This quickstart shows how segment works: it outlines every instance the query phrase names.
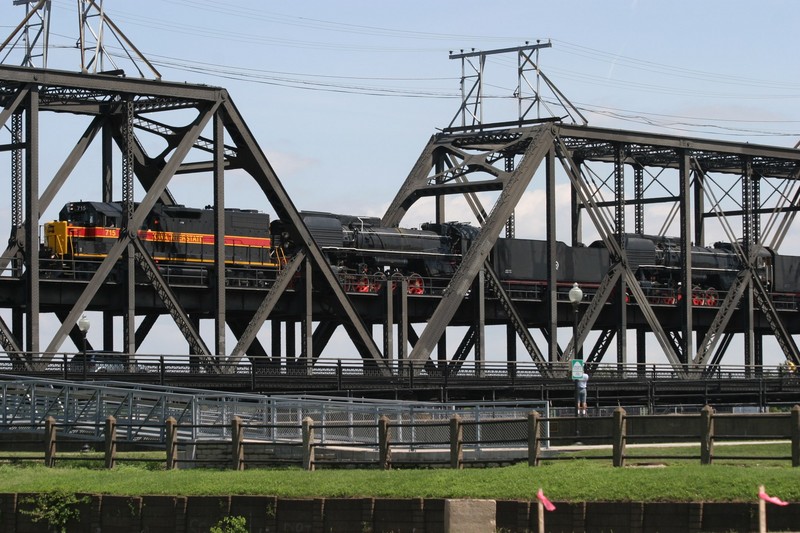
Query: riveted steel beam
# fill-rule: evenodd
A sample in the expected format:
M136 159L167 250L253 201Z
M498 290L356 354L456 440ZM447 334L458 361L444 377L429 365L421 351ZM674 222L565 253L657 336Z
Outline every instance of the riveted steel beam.
M323 284L321 290L329 289L329 294L341 311L342 323L351 333L351 339L363 360L377 363L382 372L389 372L387 365L368 329L345 293L335 273L312 236L261 149L246 126L240 114L231 101L227 100L223 108L223 119L230 135L239 151L237 163L249 173L265 194L279 218L291 228L298 243L302 246L307 257L312 263Z
M461 263L450 281L418 342L408 357L413 361L426 361L443 333L487 258L491 249L538 167L550 149L553 139L553 135L549 126L539 126L519 133L525 137L526 145L520 164L515 171L504 177L503 188L490 213L468 251L464 255ZM392 219L395 215L387 212L383 220ZM490 153L484 153L484 157L490 157Z
M158 200L183 159L191 149L200 132L208 123L219 108L221 102L217 101L209 104L192 122L192 126L183 140L176 149L172 157L162 169L152 188L138 204L129 221L129 228L139 228ZM66 320L56 332L48 346L47 353L53 353L59 348L65 337L68 330L85 310L104 281L124 252L131 238L136 236L128 234L122 236L110 249L80 296L76 301Z

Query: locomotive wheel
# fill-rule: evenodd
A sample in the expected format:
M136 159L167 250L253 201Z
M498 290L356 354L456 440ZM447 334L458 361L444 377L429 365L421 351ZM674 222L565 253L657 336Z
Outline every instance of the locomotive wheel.
M409 276L408 281L408 294L415 295L420 295L424 294L424 281L419 274L414 273Z
M711 287L706 290L705 295L705 306L716 306L718 302L718 295L716 289Z
M373 276L371 287L371 292L375 293L379 293L384 286L387 279L385 273L378 271Z
M701 306L705 304L705 296L704 291L698 286L692 287L692 306Z

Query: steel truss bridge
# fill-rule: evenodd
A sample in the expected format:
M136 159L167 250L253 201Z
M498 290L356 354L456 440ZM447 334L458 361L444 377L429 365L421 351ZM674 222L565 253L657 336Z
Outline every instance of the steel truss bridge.
M406 213L420 201L433 202L435 222L447 221L446 207L454 200L467 202L481 228L451 279L426 281L432 289L421 295L400 291L355 292L331 267L232 100L223 88L0 65L0 154L9 153L11 171L2 173L11 191L10 239L0 259L0 306L10 309L11 323L0 319L0 346L16 368L32 371L57 359L67 336L79 347L83 340L76 321L87 311L103 312L103 350L114 348L114 317L122 317L122 352L133 356L160 316L169 315L185 339L192 361L224 381L230 367L263 360L279 367L299 363L313 369L337 328L345 328L365 368L391 379L400 361L428 369L456 369L470 357L479 368L487 359L486 326L506 326L506 347L492 346L510 362L531 362L543 377L557 377L552 365L569 361L584 347L588 364L646 364L651 338L679 379L717 371L729 351L744 354L736 363L756 371L764 362L764 337L774 338L787 361L800 364L793 335L800 331L795 293L776 301L757 274L757 251L762 244L779 253L797 211L800 150L597 128L539 119L449 127L432 136L382 218L383 226L400 226ZM263 192L268 207L289 226L301 250L262 287L237 286L224 269L224 249L215 246L213 267L199 283L166 279L135 233L155 203L178 204L168 186L177 175L213 183L216 244L224 241L225 178L231 171L244 172ZM112 190L121 191L124 213L119 241L81 280L49 279L40 268L39 218L67 182L83 178L73 174L91 147L99 147L97 178L104 201L112 201ZM602 241L610 254L610 266L599 285L588 289L579 310L572 307L558 279L556 261L556 184L560 178L570 186L572 244L582 242L587 227ZM623 243L625 233L656 233L675 222L681 258L680 288L671 302L651 298L639 284ZM537 290L523 292L502 281L486 259L501 232L513 237L520 223L545 227L549 276ZM693 302L691 244L703 245L709 223L722 227L744 265L734 284L711 302ZM45 116L82 123L71 150L52 175L41 175L42 159L54 155L40 144L40 126ZM535 187L545 192L545 213L535 220L520 220L514 213L525 192ZM51 332L40 329L40 316L52 312L61 324ZM567 343L559 342L559 328L571 328L576 315L581 317ZM200 320L213 320L213 334L207 339L200 335ZM465 331L456 347L447 345L448 331ZM264 346L255 335L269 325L271 346ZM636 354L629 358L627 335L635 332ZM225 346L226 327L236 335L236 346ZM125 266L123 279L110 276L120 262ZM134 185L144 190L144 197L134 198ZM666 214L656 221L651 206ZM592 331L597 342L583 347ZM734 338L744 341L735 351Z

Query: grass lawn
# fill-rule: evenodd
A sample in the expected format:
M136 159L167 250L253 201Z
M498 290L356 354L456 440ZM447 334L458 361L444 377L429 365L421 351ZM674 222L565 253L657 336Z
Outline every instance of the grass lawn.
M301 498L320 497L390 497L532 499L540 487L552 500L565 501L754 501L759 485L765 485L768 493L793 502L800 501L800 469L792 468L789 460L761 459L788 455L788 444L763 445L727 446L718 448L713 465L699 465L697 446L660 449L637 448L630 453L627 468L613 468L610 460L596 458L608 455L608 451L583 451L560 456L571 460L544 461L538 468L521 464L509 467L452 469L437 468L382 471L374 469L327 469L307 472L297 468L254 469L241 472L203 469L164 471L157 463L123 462L113 470L102 470L102 461L91 462L77 455L75 461L62 460L55 469L24 460L0 465L0 493L61 491L126 495L160 494L165 495L207 495L254 494ZM673 456L664 460L640 460L635 457L657 454ZM751 457L751 459L721 459L722 455Z

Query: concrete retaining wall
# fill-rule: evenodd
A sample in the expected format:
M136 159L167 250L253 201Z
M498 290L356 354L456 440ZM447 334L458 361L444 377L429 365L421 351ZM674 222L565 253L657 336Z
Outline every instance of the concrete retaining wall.
M85 495L85 501L76 505L81 515L69 524L68 532L111 533L206 533L225 516L246 517L248 530L254 533L282 532L313 533L453 533L465 530L459 525L471 511L470 523L476 526L471 532L537 533L537 503L529 501L503 501L483 500L465 510L463 501L450 501L439 499L376 499L370 498L286 499L269 496L240 496L206 497ZM753 531L758 529L758 503L674 503L554 502L558 509L545 515L546 531L554 533L665 533ZM7 533L46 533L47 524L33 522L23 511L33 509L37 497L29 494L0 494L0 531ZM767 506L768 531L796 530L800 520L800 505L791 505L786 507ZM449 523L461 529L447 529Z

